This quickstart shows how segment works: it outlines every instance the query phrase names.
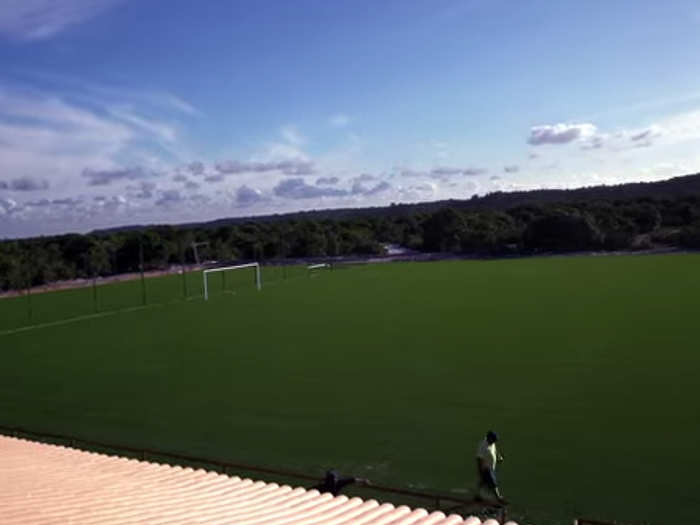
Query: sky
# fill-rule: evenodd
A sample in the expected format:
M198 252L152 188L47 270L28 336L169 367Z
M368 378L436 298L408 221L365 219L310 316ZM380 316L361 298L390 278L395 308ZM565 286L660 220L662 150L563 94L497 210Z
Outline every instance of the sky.
M462 199L491 192L659 180L700 171L700 4L695 0L385 0L240 0L1 0L0 5L0 239L83 231L129 224L176 223L312 209L372 206L453 198Z

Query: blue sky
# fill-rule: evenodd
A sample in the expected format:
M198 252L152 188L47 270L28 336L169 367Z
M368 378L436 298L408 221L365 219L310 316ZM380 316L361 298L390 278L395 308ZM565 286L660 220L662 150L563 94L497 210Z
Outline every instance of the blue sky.
M470 196L500 190L579 186L659 179L700 171L700 8L697 1L559 0L294 1L76 0L25 0L0 3L0 237L47 234L134 223L168 223L304 209L363 206Z

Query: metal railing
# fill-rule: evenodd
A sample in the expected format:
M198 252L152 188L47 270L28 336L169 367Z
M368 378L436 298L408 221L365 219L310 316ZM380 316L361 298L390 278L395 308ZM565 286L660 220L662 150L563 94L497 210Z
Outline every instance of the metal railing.
M223 473L228 475L231 470L254 472L294 479L319 482L321 477L282 469L187 455L183 454L97 441L59 434L29 430L21 427L9 427L0 425L0 434L13 437L34 438L35 441L57 441L65 443L72 448L93 451L99 451L108 455L121 455L107 451L116 451L133 455L144 461L170 464L180 462L213 466ZM447 494L423 492L384 485L371 484L370 485L356 485L356 489L411 497L428 502L425 506L434 510L456 512L460 510L495 511L496 517L502 524L508 520L508 507L504 504L464 499ZM577 525L612 525L586 521L579 521ZM159 458L168 458L175 461L160 461ZM449 507L443 508L448 503Z
M580 518L574 521L574 525L630 525L619 521L607 521L593 520L586 518Z

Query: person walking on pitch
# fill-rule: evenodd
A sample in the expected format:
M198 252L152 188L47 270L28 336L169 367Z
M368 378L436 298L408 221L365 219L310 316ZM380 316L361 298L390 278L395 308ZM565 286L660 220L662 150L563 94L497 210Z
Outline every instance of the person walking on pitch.
M498 484L495 471L497 463L503 461L503 456L498 453L496 446L498 440L498 436L494 431L489 431L479 445L476 454L476 462L478 481L476 496L476 500L483 500L482 491L485 489L494 494L500 503L506 503L501 494Z

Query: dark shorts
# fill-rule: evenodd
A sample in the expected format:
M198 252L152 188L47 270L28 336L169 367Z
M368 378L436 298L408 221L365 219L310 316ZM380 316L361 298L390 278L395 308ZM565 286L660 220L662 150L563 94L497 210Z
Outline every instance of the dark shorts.
M482 484L487 486L492 489L495 489L497 486L497 481L495 473L492 469L480 469L479 471L480 479Z

